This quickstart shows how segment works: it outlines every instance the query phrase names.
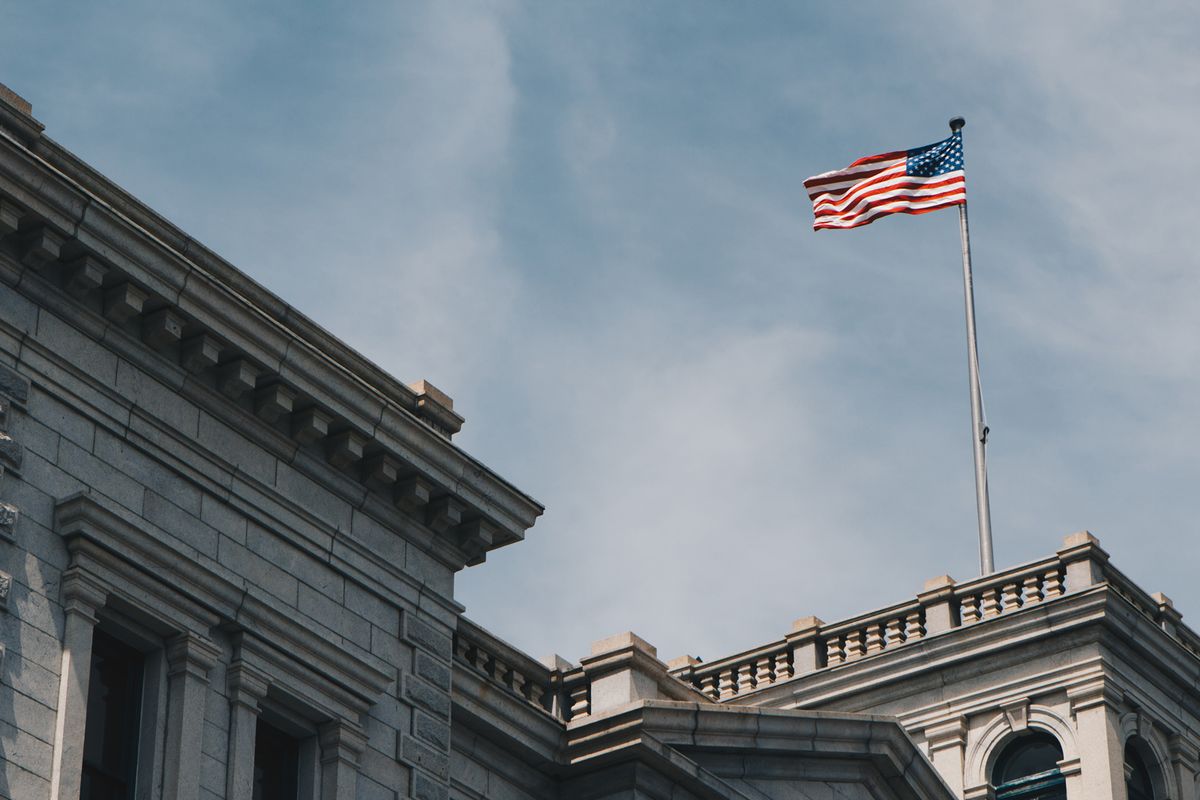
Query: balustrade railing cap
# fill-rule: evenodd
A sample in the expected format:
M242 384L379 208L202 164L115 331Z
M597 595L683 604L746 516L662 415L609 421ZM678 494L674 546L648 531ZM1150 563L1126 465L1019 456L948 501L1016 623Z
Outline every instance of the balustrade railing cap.
M956 582L954 578L949 575L944 574L939 576L928 579L924 582L923 592L927 592L948 587L953 587Z
M792 623L791 630L791 634L806 633L816 630L825 624L821 618L814 616L806 616L797 619Z
M1064 538L1062 547L1057 551L1056 555L1062 563L1068 564L1084 561L1090 561L1098 567L1108 562L1109 554L1100 545L1099 539L1087 531L1080 531L1068 535Z
M657 649L639 636L631 632L624 632L593 642L591 646L591 657L625 649L629 647L642 651L657 659Z
M537 660L552 671L567 672L575 668L575 665L567 659L557 654L543 656Z
M689 655L684 655L669 660L667 664L668 670L675 670L698 665L703 662L700 658Z
M1069 549L1085 545L1092 545L1099 546L1100 540L1088 531L1084 530L1068 534L1063 541L1062 549Z
M1174 607L1174 604L1172 599L1161 592L1155 592L1150 595L1160 606Z

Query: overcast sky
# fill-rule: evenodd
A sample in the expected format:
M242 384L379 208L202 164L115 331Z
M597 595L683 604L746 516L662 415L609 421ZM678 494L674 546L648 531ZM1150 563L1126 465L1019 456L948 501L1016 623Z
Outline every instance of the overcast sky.
M814 613L829 621L912 597L936 574L972 578L978 568L957 214L889 217L856 231L813 232L802 179L870 154L942 140L950 115L966 116L965 139L997 566L1049 556L1069 531L1091 529L1126 573L1200 620L1199 303L1196 128L1200 118L1199 10L1187 3L902 3L556 2L311 4L124 0L104 3L5 3L0 31L0 80L27 97L50 135L404 381L426 378L449 393L468 422L455 442L548 506L526 539L460 575L457 593L471 617L536 656L556 652L577 661L592 640L630 628L658 646L663 659L687 653L711 659L782 636L794 618Z

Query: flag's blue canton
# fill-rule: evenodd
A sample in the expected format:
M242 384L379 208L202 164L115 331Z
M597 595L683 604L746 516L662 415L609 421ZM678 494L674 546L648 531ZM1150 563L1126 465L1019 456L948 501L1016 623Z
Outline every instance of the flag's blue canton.
M925 177L932 177L954 171L963 169L963 150L961 132L955 132L951 137L941 142L907 151L907 175Z

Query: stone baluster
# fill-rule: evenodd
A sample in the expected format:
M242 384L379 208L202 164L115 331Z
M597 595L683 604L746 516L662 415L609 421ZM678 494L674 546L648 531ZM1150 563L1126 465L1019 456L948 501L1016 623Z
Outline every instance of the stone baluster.
M773 660L771 656L762 656L757 663L757 671L755 677L755 684L760 687L769 685L774 682L774 677L772 673L772 662Z
M962 625L972 624L980 620L979 599L977 595L970 595L962 598L961 609Z
M842 637L836 636L831 636L827 642L827 666L834 666L843 663L845 657L842 645Z
M909 613L905 621L904 636L904 641L910 641L923 638L925 631L921 621L921 615L919 611Z
M884 648L883 628L882 624L874 623L867 627L866 632L866 651L868 654L880 651Z
M854 630L846 634L845 639L845 656L847 661L857 659L863 655L863 650L862 631L858 630Z
M587 717L590 711L589 685L585 680L579 684L570 690L570 716L571 720Z
M1062 576L1058 568L1054 568L1043 575L1043 598L1048 599L1062 595L1064 591Z
M1001 613L1008 613L1019 609L1021 597L1021 584L1014 582L1003 585L1001 600Z
M994 588L983 590L981 607L983 618L988 619L997 616L1001 613L1001 608L998 597L998 590Z
M454 651L456 656L470 665L471 661L470 655L472 647L468 641L461 637L456 635L454 641Z
M753 674L754 665L752 661L740 665L737 669L738 674L737 689L737 694L744 694L752 691L754 687Z
M719 695L718 699L723 700L733 697L735 693L735 685L734 681L735 673L733 669L729 668L721 671L719 675Z
M719 691L717 685L717 675L710 673L702 678L700 690L715 701L719 699Z
M775 655L773 669L774 669L775 681L780 682L792 678L794 674L793 665L788 652L782 652Z
M1036 573L1025 578L1023 585L1023 605L1028 605L1041 602L1043 598L1042 591L1042 577Z
M529 693L530 683L527 677L514 668L511 672L511 689L525 699L529 699Z
M490 676L489 667L490 658L487 652L477 646L472 646L472 658L471 663L474 668L483 673Z
M886 627L886 636L885 647L893 647L902 644L905 640L903 627L904 617L896 617L888 621Z

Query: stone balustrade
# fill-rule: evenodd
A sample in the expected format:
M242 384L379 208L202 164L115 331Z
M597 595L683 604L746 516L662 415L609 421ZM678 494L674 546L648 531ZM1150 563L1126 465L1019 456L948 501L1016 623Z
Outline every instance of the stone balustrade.
M820 671L842 666L894 650L937 634L982 623L1103 583L1200 659L1200 636L1183 625L1169 598L1160 594L1148 595L1112 566L1096 538L1085 532L1067 536L1062 549L1051 557L964 582L943 576L930 580L914 600L835 623L826 623L814 617L801 618L785 638L708 664L692 658L672 669L672 673L717 702L724 702Z
M460 660L494 677L495 681L564 720L580 719L612 705L597 695L596 682L618 652L636 662L641 675L652 676L657 696L685 698L677 687L691 688L696 699L722 703L827 670L842 668L957 629L980 625L1102 585L1168 634L1196 657L1200 659L1200 636L1181 623L1181 616L1166 595L1145 593L1108 562L1108 555L1089 532L1070 534L1054 556L960 583L945 575L929 580L915 599L831 624L812 616L797 620L786 637L710 663L688 655L665 664L657 661L653 648L631 633L595 644L593 654L576 667L560 659L555 667L510 674L490 664L497 663L510 670L512 657L496 659L495 648L509 648L477 628L455 648ZM518 689L513 681L526 680L536 673L535 690Z
M464 617L460 617L454 640L454 655L457 661L492 683L501 687L527 703L548 713L553 713L556 707L555 696L560 682L557 678L558 673L514 648Z
M1055 557L955 585L954 596L957 602L957 613L958 625L965 626L1015 611L1062 595L1065 591L1063 564Z

